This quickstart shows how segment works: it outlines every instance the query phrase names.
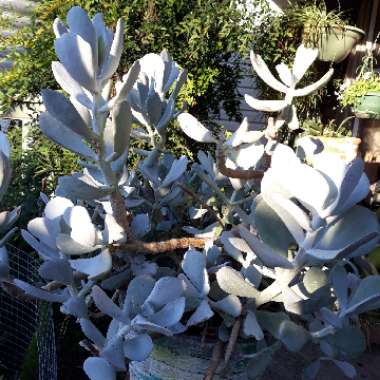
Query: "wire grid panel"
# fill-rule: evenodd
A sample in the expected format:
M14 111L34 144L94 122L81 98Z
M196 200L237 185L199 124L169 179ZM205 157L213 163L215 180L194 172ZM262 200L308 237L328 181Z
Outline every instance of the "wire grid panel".
M33 336L37 330L38 362L39 360L39 380L56 380L57 376L55 350L54 329L52 318L51 306L47 304L42 304L40 308L37 301L29 302L24 302L12 297L0 290L0 365L4 368L11 374L16 377L22 365L24 358ZM38 261L30 254L10 245L6 245L9 255L10 269L11 275L18 279L32 283L37 283L40 279L38 275Z

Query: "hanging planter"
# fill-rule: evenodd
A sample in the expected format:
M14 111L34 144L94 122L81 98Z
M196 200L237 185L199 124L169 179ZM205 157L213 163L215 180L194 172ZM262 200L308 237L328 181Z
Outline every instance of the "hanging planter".
M380 119L380 92L374 93L369 93L361 97L357 100L356 104L353 108L353 112L357 117L361 118Z
M358 28L347 24L344 13L338 10L334 10L328 11L325 2L320 2L304 6L300 5L294 8L291 19L296 24L303 28L303 41L306 46L316 48L320 51L318 58L322 61L338 63L343 61L349 54L355 45L365 36L365 32Z
M341 93L341 102L343 106L350 106L353 112L357 117L361 118L380 119L380 75L374 68L374 62L375 60L372 54L368 54L363 60L359 74L355 80Z
M319 60L329 62L339 63L346 59L349 54L358 42L365 36L365 32L358 28L351 26L345 26L343 29L339 26L334 26L321 31L319 40L316 47L319 49Z

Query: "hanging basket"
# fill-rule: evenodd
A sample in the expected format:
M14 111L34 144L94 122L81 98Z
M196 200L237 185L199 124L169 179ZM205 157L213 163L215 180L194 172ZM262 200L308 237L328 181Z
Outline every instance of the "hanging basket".
M156 340L151 356L143 362L132 362L129 367L130 375L130 380L203 380L210 365L214 343L206 340L202 345L200 337L193 337L184 335L168 338L161 338ZM227 370L220 374L220 365L213 379L216 380L247 380L247 368L249 359L243 357L243 354L256 349L256 343L242 343L237 345L234 353L229 363Z
M358 28L351 26L347 26L344 28L333 26L325 32L321 33L317 46L319 53L319 60L329 62L339 63L346 59L349 54L356 44L365 36L365 32Z
M380 93L378 92L376 93L369 93L361 97L353 109L354 114L359 118L372 119L380 119Z

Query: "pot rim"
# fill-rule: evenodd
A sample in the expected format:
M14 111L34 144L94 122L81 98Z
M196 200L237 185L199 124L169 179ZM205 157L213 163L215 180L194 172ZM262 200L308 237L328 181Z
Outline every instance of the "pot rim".
M366 34L365 31L355 26L348 25L341 28L341 27L337 25L333 25L328 28L333 29L337 29L341 31L342 29L346 32L347 31L355 32L362 36L359 38L363 38ZM325 35L329 33L327 33L323 32L324 33L321 33Z

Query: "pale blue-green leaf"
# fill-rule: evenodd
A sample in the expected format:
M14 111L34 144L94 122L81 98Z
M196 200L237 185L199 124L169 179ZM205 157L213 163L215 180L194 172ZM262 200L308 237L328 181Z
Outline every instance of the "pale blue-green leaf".
M53 30L56 37L57 38L58 38L63 35L63 34L68 32L68 30L61 20L58 18L56 18L53 23Z
M69 11L67 15L67 21L69 28L70 33L76 34L82 37L86 41L90 44L93 50L95 46L95 32L93 26L89 17L85 11L79 6L73 6Z
M294 95L294 96L299 97L307 96L325 85L325 84L329 82L334 73L334 69L330 69L323 77L316 82L310 85L300 89L295 90Z
M131 276L131 272L128 268L107 278L100 283L101 287L106 290L115 290L121 287L127 283Z
M347 305L348 301L348 280L347 273L343 265L337 265L332 271L330 275L332 287L337 298L341 309L345 309Z
M132 89L139 75L140 71L140 65L139 61L135 61L129 70L128 73L123 76L123 81L116 84L116 87L117 93L114 99L115 102L123 101L127 100L128 95Z
M100 186L96 183L88 176L81 173L74 173L73 175L60 177L58 181L58 186L56 192L57 195L67 197L71 199L93 200L96 199L98 200L103 198L110 194L112 190L110 187Z
M140 238L147 234L150 230L151 229L150 218L148 213L142 213L144 214L139 214L135 215L132 221L131 226L132 229L136 237Z
M11 180L12 170L11 166L10 161L5 155L4 153L0 151L0 201L2 198L7 190Z
M242 238L247 242L250 247L260 259L263 264L271 268L278 267L290 269L294 267L281 252L277 250L272 248L268 245L260 240L254 235L247 230L244 226L240 225L238 229Z
M317 267L312 267L308 270L307 270L305 274L303 279L303 283L307 292L311 294L315 292L319 289L325 286L329 283L328 279L327 272Z
M91 140L91 134L84 121L74 106L62 93L48 89L42 90L42 96L45 107L49 114L55 119L62 123L66 127L89 141Z
M88 377L92 380L116 380L116 373L111 364L103 358L99 357L90 357L85 360L83 366L84 371Z
M204 322L210 319L214 314L207 301L208 300L202 300L194 312L190 317L186 325L188 327L196 325Z
M289 320L285 320L280 324L278 334L279 334L279 338L290 352L297 352L301 350L310 338L310 335L304 328Z
M141 315L138 315L132 320L131 325L135 331L140 332L146 332L157 333L168 336L172 336L173 332L169 329L151 322L147 319Z
M21 230L21 234L24 240L40 255L41 259L45 260L54 259L58 259L59 255L58 250L55 250L43 243L34 238L34 236L27 231L25 230Z
M120 243L125 242L126 240L126 234L124 230L117 222L113 215L107 213L105 216L104 221L103 239L105 244Z
M361 281L358 287L354 292L348 303L347 307L343 313L345 315L353 313L360 313L366 311L368 311L377 306L377 305L380 300L380 275L371 275L361 280Z
M103 313L117 320L123 320L122 310L117 306L99 286L94 286L92 289L91 295L94 302L98 309Z
M55 51L60 60L60 61L72 78L81 86L90 91L96 91L95 72L95 58L90 44L84 40L81 36L72 34L64 34L63 36L55 40Z
M166 187L170 185L177 180L183 175L186 170L187 164L188 164L188 160L186 156L181 156L179 159L174 161L169 171L164 179L161 184L161 187Z
M205 143L216 143L216 138L210 130L205 127L193 116L187 113L182 113L177 117L180 127L185 134L192 139L198 142Z
M43 217L39 217L31 220L27 225L28 231L42 243L47 246L52 250L56 250L56 237L59 232L58 226L53 222L49 222L47 218Z
M57 237L56 240L56 244L60 251L65 254L68 255L81 255L92 252L100 247L94 246L84 246L74 240L68 235L60 233Z
M216 308L234 318L236 318L240 316L242 311L242 305L238 297L234 295L228 295L228 296L216 302L215 303Z
M182 281L177 278L171 277L163 277L158 280L155 284L148 298L146 299L145 304L150 305L158 309L174 299L178 298L182 296L184 291L184 286Z
M103 277L111 271L112 267L112 257L108 249L103 249L99 255L89 258L70 260L70 264L72 268L79 272L86 274L90 280L96 280Z
M273 312L258 310L256 313L256 317L260 326L265 330L269 332L272 336L279 340L281 335L279 333L280 329L280 325L285 321L289 321L289 317L286 313L282 312Z
M112 121L114 125L114 132L115 130L114 139L114 150L119 158L125 151L129 149L130 139L132 124L132 115L130 106L128 102L124 101L120 101L113 107L112 114Z
M39 275L45 279L57 281L63 284L67 285L71 285L73 281L73 272L67 260L68 259L60 258L59 259L49 260L45 261L40 267L38 271Z
M10 149L10 145L7 137L5 133L1 131L0 132L0 150L5 156L5 157L9 158L11 150Z
M220 288L228 294L238 296L238 297L257 298L259 295L258 290L253 287L250 283L245 280L241 273L234 269L230 267L224 267L219 270L216 274L217 281Z
M93 105L92 102L81 87L71 76L66 69L60 62L54 61L52 64L52 70L55 78L58 83L62 88L64 90L72 96L78 102L91 111Z
M264 61L261 56L257 55L252 51L250 53L250 59L253 67L259 77L270 87L278 91L283 93L287 93L288 89L286 85L285 85L275 78Z
M354 366L348 362L344 361L334 360L333 361L338 368L343 372L345 376L351 379L355 378L357 374L357 372Z
M243 269L242 271L246 280L248 280L254 287L258 289L261 283L263 277L261 272L253 265L249 265L249 266Z
M3 233L9 230L19 218L21 211L21 207L19 206L20 207L16 207L11 211L0 212L0 233Z
M297 49L293 67L292 72L298 83L301 80L309 68L317 58L319 53L318 49L311 48L305 47L302 43Z
M258 322L255 314L252 310L248 310L245 318L243 322L243 330L244 334L248 337L254 337L257 341L264 339L264 334Z
M80 322L81 329L85 336L95 344L100 351L103 346L104 346L105 340L105 339L103 335L97 327L88 319L81 318L79 322Z
M105 346L101 352L101 356L108 360L109 363L112 364L115 369L119 371L124 371L126 370L124 350L123 348L124 344L123 336L116 335L107 339Z
M7 278L9 275L9 258L7 249L5 246L1 246L0 249L0 280Z
M35 298L44 300L48 302L57 302L61 303L65 302L68 298L68 292L64 291L49 292L36 287L29 284L21 280L14 279L13 283L27 294Z
M52 117L48 112L45 112L40 115L40 128L43 133L49 138L58 144L88 159L92 160L96 160L97 156L83 141L81 136L74 132L70 129L66 127L60 122Z
M152 340L150 336L146 334L143 334L127 340L124 344L124 355L129 359L133 361L144 361L150 354L153 348L153 344Z
M270 346L263 349L258 352L245 357L250 358L247 366L247 373L248 379L253 380L258 380L262 378L262 376L267 368L273 361L273 356L276 351L281 347L281 342L276 342Z
M193 249L189 249L186 253L183 260L182 264L182 268L184 272L192 284L198 291L201 297L206 296L210 290L210 286L206 266L206 257L204 253Z
M247 104L254 109L258 111L265 112L278 112L282 110L287 107L288 103L284 100L260 100L253 97L251 95L245 94L244 98Z
M295 87L296 84L298 80L297 79L287 65L283 63L276 65L275 68L281 80L286 86L291 87Z
M109 53L108 58L106 62L102 68L99 76L102 80L110 78L114 74L118 67L123 49L123 44L124 40L123 36L124 32L124 22L122 18L117 21L116 28L114 38Z
M166 327L170 327L177 324L181 319L183 315L185 308L185 297L180 297L168 303L161 309L153 315L149 316L149 320L154 323L161 326Z
M71 315L77 318L88 318L87 306L84 298L82 297L75 296L71 296L61 305L60 310L63 314L70 315Z
M155 280L151 277L147 275L140 275L131 280L128 286L127 292L124 304L124 310L129 316L133 316L137 314L140 310L140 308L144 303L147 298L152 291L155 285Z

